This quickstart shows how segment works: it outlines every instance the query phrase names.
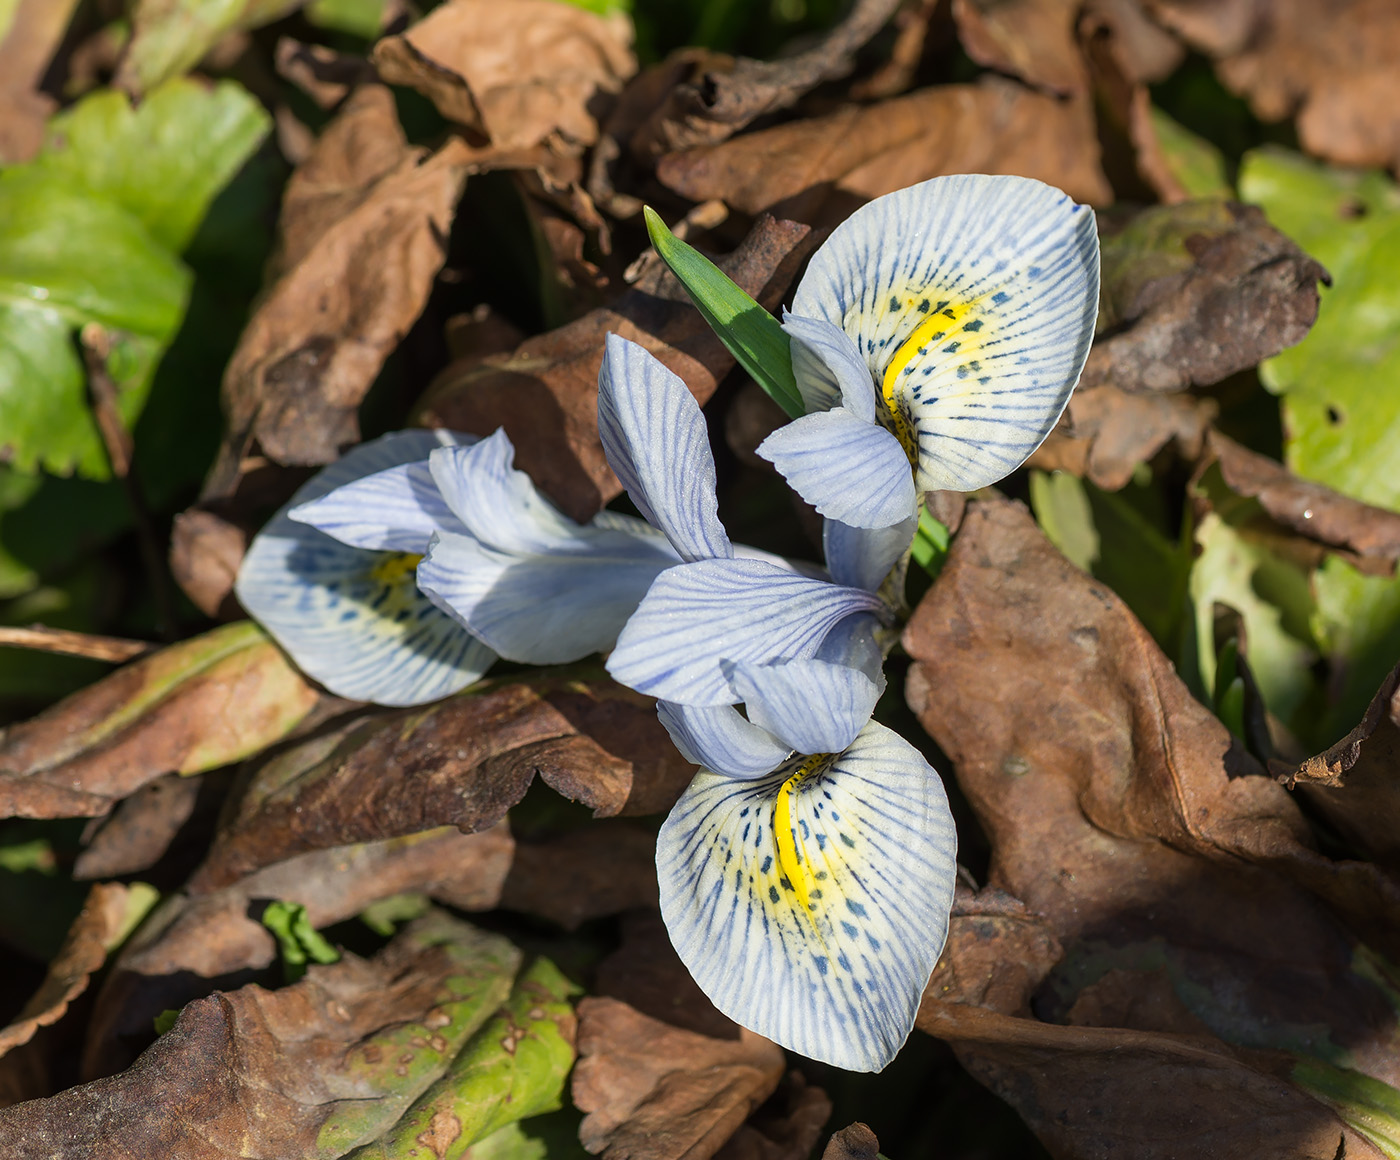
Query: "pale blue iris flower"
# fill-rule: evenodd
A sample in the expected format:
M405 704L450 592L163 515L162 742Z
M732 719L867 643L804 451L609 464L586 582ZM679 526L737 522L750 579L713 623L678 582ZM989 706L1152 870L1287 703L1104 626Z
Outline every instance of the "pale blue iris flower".
M475 437L439 431L403 431L358 446L307 482L253 539L236 579L235 592L243 607L265 627L302 670L339 696L389 705L422 704L456 692L480 678L496 658L489 649L431 603L416 586L413 572L433 530L426 524L392 533L387 527L348 543L298 521L301 510L350 484L425 457L435 449L473 442Z
M1080 375L1091 343L1098 309L1099 261L1094 214L1054 188L1028 178L959 174L939 177L874 200L853 213L815 253L783 322L792 341L793 371L808 414L777 430L759 448L802 497L828 518L867 528L897 524L913 513L920 494L939 489L969 491L994 483L1023 463L1055 425Z
M695 709L661 703L659 713L682 755L702 768L662 826L656 845L661 908L673 945L699 985L723 1013L792 1050L853 1071L877 1071L891 1060L909 1036L923 991L945 942L956 874L956 831L940 779L916 748L869 718L880 688L860 671L816 659L726 666L736 698L746 702L747 720L731 707Z

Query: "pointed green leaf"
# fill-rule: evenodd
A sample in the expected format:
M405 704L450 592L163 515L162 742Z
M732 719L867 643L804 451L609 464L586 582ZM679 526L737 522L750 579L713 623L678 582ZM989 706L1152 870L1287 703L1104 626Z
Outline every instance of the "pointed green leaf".
M670 232L658 214L646 206L644 214L652 245L681 283L713 330L748 374L794 419L804 414L804 406L792 372L790 341L778 321L704 256Z

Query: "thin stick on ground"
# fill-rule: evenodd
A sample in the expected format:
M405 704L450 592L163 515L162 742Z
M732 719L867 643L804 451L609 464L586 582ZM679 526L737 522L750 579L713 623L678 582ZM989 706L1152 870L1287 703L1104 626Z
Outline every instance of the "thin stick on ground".
M120 664L145 654L158 647L148 642L83 633L37 625L26 627L0 626L0 647L15 647L87 658Z

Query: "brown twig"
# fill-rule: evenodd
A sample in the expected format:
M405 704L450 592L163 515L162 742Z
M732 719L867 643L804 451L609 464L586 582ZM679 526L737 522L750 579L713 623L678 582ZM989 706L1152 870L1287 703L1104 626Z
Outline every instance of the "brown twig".
M94 418L105 446L113 473L122 482L135 524L143 562L151 587L158 633L165 640L174 640L176 633L173 596L163 555L137 479L132 470L133 441L119 411L117 388L107 369L107 359L111 351L111 339L107 330L97 323L88 323L80 330L80 341L87 373Z
M153 650L156 646L147 642L75 632L36 624L28 627L16 627L0 626L0 647L7 646L88 658L114 663L123 663Z

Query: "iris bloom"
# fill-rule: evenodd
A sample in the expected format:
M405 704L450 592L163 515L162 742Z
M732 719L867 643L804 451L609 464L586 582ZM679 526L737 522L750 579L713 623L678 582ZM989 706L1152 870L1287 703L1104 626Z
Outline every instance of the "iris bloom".
M236 579L235 592L243 607L270 632L302 670L339 696L389 705L418 705L451 694L482 677L496 655L435 606L416 586L414 572L433 530L425 525L412 529L360 528L361 535L341 539L300 522L302 512L345 485L426 457L434 449L470 442L474 437L434 431L404 431L358 446L307 482L252 541Z
M815 659L728 666L733 693L747 704L748 720L731 707L695 710L662 703L659 713L684 757L703 767L662 826L656 845L661 908L672 942L693 977L719 1009L745 1026L811 1058L856 1071L878 1071L892 1059L911 1032L919 1001L945 941L955 882L956 830L939 777L914 747L869 717L880 690L862 672Z
M962 175L936 178L873 200L850 216L813 256L783 323L792 341L793 371L808 413L773 433L758 450L825 517L866 528L897 524L913 513L919 494L938 489L969 491L992 484L1023 463L1055 425L1083 368L1095 328L1099 288L1098 245L1093 212L1048 185L1021 177Z

